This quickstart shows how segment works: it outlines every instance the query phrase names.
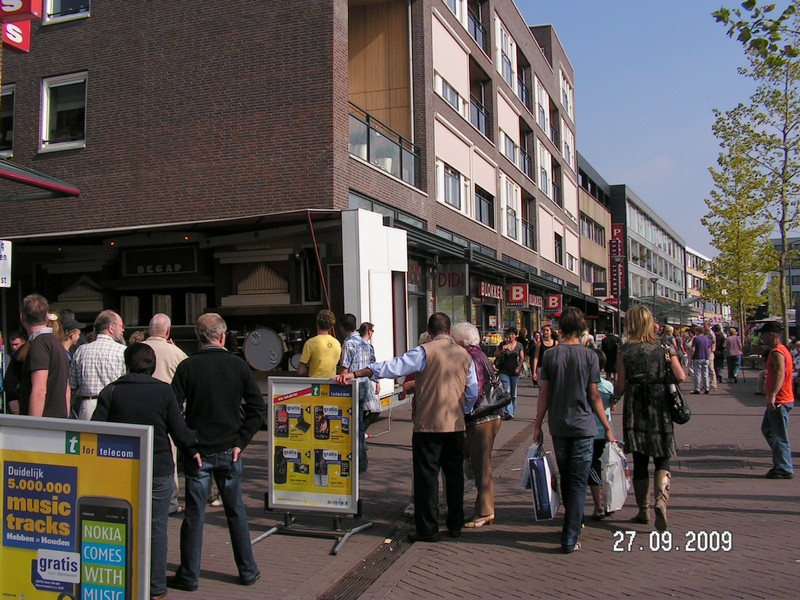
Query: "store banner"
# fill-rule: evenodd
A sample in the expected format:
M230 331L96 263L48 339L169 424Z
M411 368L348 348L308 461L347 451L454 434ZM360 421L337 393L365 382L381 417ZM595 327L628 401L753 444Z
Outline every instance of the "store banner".
M3 510L0 569L3 597L69 600L102 598L129 600L146 597L149 590L152 427L14 416L0 416L0 454L2 458L3 482L0 491Z
M468 295L469 275L468 266L465 262L455 264L442 264L438 265L436 279L439 296L459 296Z
M0 0L0 22L5 23L28 21L32 19L42 19L42 0Z
M507 304L508 306L523 307L529 307L529 293L528 284L509 284L508 289Z
M546 301L545 312L554 313L560 314L563 309L563 294L549 294L545 296Z
M268 486L268 509L294 512L329 513L344 515L358 515L358 420L357 416L359 387L357 379L352 385L342 386L328 379L288 377L269 377L267 397L271 398L272 424L268 434L270 463L268 468L273 477Z
M4 45L25 53L30 52L31 30L31 21L21 21L23 22L6 23L2 24L2 41Z

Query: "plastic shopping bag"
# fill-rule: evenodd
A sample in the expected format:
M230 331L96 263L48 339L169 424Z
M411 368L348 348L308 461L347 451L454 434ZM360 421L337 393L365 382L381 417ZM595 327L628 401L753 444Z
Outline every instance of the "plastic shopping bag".
M531 489L531 481L529 463L529 459L534 458L540 455L540 444L534 443L529 447L528 452L523 465L520 483L520 490L525 491Z
M534 516L537 521L555 519L560 503L560 495L555 458L552 452L543 452L540 447L538 456L528 459L528 468L530 472L534 509Z
M601 458L601 476L603 483L603 491L605 499L605 511L614 512L621 510L624 505L631 484L627 460L623 451L618 443L607 443Z

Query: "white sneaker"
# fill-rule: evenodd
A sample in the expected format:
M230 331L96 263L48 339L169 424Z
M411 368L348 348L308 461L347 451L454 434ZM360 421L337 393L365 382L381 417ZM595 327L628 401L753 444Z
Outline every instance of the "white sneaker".
M415 510L413 502L408 504L403 513L407 516L413 517L415 513Z
M216 499L210 503L210 506L216 507L220 507L224 505L223 504L222 500L218 498L219 499Z

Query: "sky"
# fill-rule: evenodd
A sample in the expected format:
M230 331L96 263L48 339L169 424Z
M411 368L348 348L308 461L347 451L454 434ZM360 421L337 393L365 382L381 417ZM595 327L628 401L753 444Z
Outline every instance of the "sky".
M754 88L752 82L738 74L737 69L747 63L741 43L726 36L726 29L709 14L722 6L739 6L737 0L674 0L658 2L654 0L514 0L529 25L552 24L574 68L577 150L609 184L627 184L693 249L711 258L717 253L710 244L710 236L699 220L709 210L704 201L714 187L708 168L715 165L720 149L711 129L714 122L713 109L727 110L747 101Z

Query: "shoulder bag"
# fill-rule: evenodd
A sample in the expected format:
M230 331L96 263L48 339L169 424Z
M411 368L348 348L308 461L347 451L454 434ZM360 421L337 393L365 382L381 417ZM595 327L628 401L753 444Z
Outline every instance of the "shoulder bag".
M670 357L668 348L665 348L666 369L665 382L665 390L666 398L670 411L671 418L673 422L680 425L685 424L691 419L691 411L687 401L681 391L676 381L672 370Z
M511 403L513 398L503 387L499 377L495 374L493 369L487 358L483 355L482 362L485 375L485 382L483 390L481 390L477 401L471 412L464 417L469 421L488 415L506 406Z

